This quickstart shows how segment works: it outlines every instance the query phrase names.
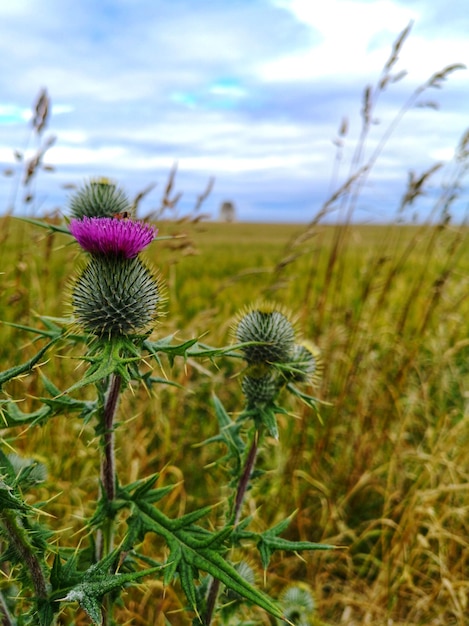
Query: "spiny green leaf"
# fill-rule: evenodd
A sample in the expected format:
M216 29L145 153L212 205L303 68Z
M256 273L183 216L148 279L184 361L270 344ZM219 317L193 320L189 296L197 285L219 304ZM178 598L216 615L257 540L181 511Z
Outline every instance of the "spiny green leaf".
M185 559L181 558L178 566L178 570L181 586L186 596L193 611L198 615L199 613L197 605L197 594L194 580L197 576L197 572L192 563Z
M167 560L165 565L164 576L164 583L166 586L171 584L180 566L181 560L183 557L183 551L181 546L178 541L172 538L166 537L170 553Z
M185 359L189 357L196 358L211 358L224 356L242 357L235 350L245 344L238 344L234 346L215 348L199 342L198 339L191 339L179 344L173 344L171 343L174 338L174 334L157 341L152 341L148 340L144 341L143 346L158 362L161 367L161 364L158 353L163 353L168 356L172 365L176 356L180 356Z
M319 420L322 425L322 420L319 411L319 406L322 405L329 405L331 404L320 400L317 398L307 394L298 389L296 386L291 383L286 384L286 389L296 397L300 399L303 403L310 407L314 409Z
M212 359L214 357L228 356L233 357L242 358L242 355L236 350L242 348L245 344L239 344L222 347L214 347L198 342L196 342L192 348L188 351L187 355L196 358L203 358L203 357Z
M62 590L73 587L81 581L83 573L78 571L78 553L74 552L64 563L59 554L55 555L50 575L50 581L53 592L59 591L63 593Z
M219 580L226 586L278 618L282 618L282 612L275 602L265 594L251 586L246 580L242 578L233 566L226 561L220 550L226 551L219 541L211 541L209 536L201 540L199 528L193 526L190 514L184 518L188 525L182 527L178 520L173 520L165 516L161 511L144 503L139 503L143 521L148 530L164 537L170 550L165 572L165 583L169 584L177 571L185 592L192 607L197 610L193 603L198 601L194 591L193 582L189 583L188 576L190 571L194 577L197 569L201 569Z
M190 526L210 513L217 505L209 505L199 509L193 511L173 520L166 519L171 522L171 529L175 531Z
M161 363L158 353L163 353L167 355L170 361L171 367L173 364L176 356L180 356L186 358L187 354L187 350L197 342L197 339L192 339L177 345L170 344L170 340L174 337L172 335L155 342L148 340L144 340L143 346L157 361L161 367Z
M169 380L163 377L152 376L150 372L146 372L141 378L145 385L149 388L155 384L160 384L172 386L182 390L187 388L183 385L174 381Z
M277 537L270 537L272 538L263 539L268 546L272 551L279 550L292 551L294 552L308 550L312 551L317 550L334 550L338 548L334 545L303 541L292 541Z
M242 425L242 421L232 421L218 397L214 395L213 400L215 411L219 426L219 433L199 444L199 446L217 442L225 444L229 452L217 462L222 463L229 461L233 461L235 466L233 472L237 477L238 471L241 465L242 456L246 446L245 442L240 435Z
M53 410L54 414L62 413L79 412L81 418L88 419L94 414L97 409L97 401L81 401L73 398L65 394L52 383L45 375L41 373L41 378L47 392L52 396L51 398L41 397L40 399L43 404L48 406Z
M89 384L98 384L104 379L113 374L120 375L123 385L129 384L131 377L129 368L133 363L141 361L141 356L130 338L126 337L115 337L108 340L95 341L92 353L81 358L91 363L90 367L83 378L68 389L63 393L69 393Z
M149 503L154 503L160 500L169 493L174 490L175 485L171 485L155 489L153 487L160 474L156 473L143 479L138 480L123 487L119 487L118 496L124 498L137 502L140 500L144 500Z
M37 598L35 601L36 606L37 618L39 626L52 626L55 622L55 615L58 609L57 605L46 598Z
M155 573L161 570L159 566L136 572L124 574L109 574L109 568L111 564L116 558L118 552L114 551L100 562L92 566L83 574L83 578L81 582L68 591L65 597L60 599L64 601L77 601L80 605L88 614L95 624L101 623L101 604L103 596L107 593L121 588L125 585L136 581L144 577Z
M33 459L21 457L15 454L10 456L12 464L16 472L15 486L17 486L24 491L45 481L47 474L46 466L42 463L40 463Z
M50 347L55 344L58 338L55 338L50 341L44 346L30 359L24 363L13 367L5 371L0 373L0 389L7 382L31 371L39 362Z
M6 510L16 510L26 512L29 510L28 506L23 502L10 486L7 485L4 481L0 480L0 512Z
M12 322L2 322L11 327L33 333L41 337L56 341L62 337L65 333L65 329L61 327L50 321L50 318L43 317L39 317L46 327L45 329Z
M39 227L43 228L52 232L56 232L67 235L71 236L69 229L64 225L57 225L43 221L22 217L21 220Z
M257 547L259 551L263 568L267 568L273 553L277 550L295 551L310 550L329 550L336 549L335 545L321 544L305 541L292 541L284 539L279 536L289 525L294 514L292 515L276 524L275 526L260 534L253 533L250 538L254 539L257 534ZM243 538L249 537L249 533L243 532Z
M46 420L52 413L51 407L43 406L36 410L30 413L23 412L18 408L18 403L8 400L0 401L0 418L3 427L12 427L25 424L38 424Z
M264 593L250 585L237 571L234 567L230 564L217 552L210 550L202 550L193 554L193 562L196 567L208 573L222 582L228 588L234 591L249 601L263 609L275 617L280 619L284 616L281 609L274 600Z
M127 531L122 544L122 552L129 552L134 546L138 542L142 541L148 529L147 528L139 513L138 512L129 516L126 521L127 527Z
M276 418L276 414L278 407L267 406L265 407L259 408L259 419L262 424L266 429L270 436L278 440L279 436L278 427Z
M5 454L0 447L0 476L4 477L8 482L11 486L16 480L16 473L12 463L9 457Z

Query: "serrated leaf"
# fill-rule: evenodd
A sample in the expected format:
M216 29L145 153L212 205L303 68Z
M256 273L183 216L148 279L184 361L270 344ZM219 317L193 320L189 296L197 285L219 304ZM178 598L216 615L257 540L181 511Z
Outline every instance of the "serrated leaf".
M212 347L197 341L191 349L187 351L187 356L194 358L211 358L225 356L243 358L236 350L245 344L239 344L222 347Z
M89 418L97 409L97 405L96 401L83 401L75 399L67 395L55 386L44 374L40 373L45 389L52 397L51 398L43 397L39 398L41 402L51 408L54 414L61 413L79 412L82 418Z
M150 372L146 372L142 377L142 381L143 379L145 385L149 388L155 384L161 384L175 387L182 390L187 388L183 385L174 381L169 380L163 377L152 376Z
M116 559L117 553L115 551L97 563L91 566L83 575L82 582L69 589L65 597L59 599L66 601L77 601L86 612L95 624L101 624L101 606L104 595L110 592L121 588L125 585L136 581L144 577L160 571L161 567L159 566L136 572L124 574L117 573L112 575L108 571L111 563Z
M16 473L12 463L9 457L5 454L0 447L0 476L4 476L8 481L9 484L13 484L16 480Z
M192 339L179 344L174 344L170 343L175 335L171 335L158 341L145 340L143 343L143 348L147 350L157 361L160 366L162 366L161 361L159 357L159 353L163 353L167 355L172 366L176 356L187 357L187 350L197 342L197 339Z
M139 506L144 523L148 531L153 532L163 537L166 541L170 551L166 566L164 578L167 585L171 582L177 572L180 577L184 590L192 607L196 612L199 608L195 604L197 599L193 586L193 582L189 583L188 575L195 576L198 569L202 570L219 580L227 587L265 610L275 617L282 618L282 612L278 605L269 597L249 584L219 552L225 548L220 545L220 541L213 540L208 531L202 532L203 540L201 536L200 529L192 524L193 518L184 515L187 525L181 526L180 521L170 519L157 509L145 503L140 503Z
M291 393L309 407L314 409L319 420L322 425L322 419L319 410L319 405L330 405L330 404L320 400L317 398L303 392L291 383L288 383L286 387L290 393Z
M55 619L55 615L57 607L52 604L48 599L37 598L35 602L36 602L37 612L37 618L39 626L53 626Z
M268 406L259 408L259 419L262 424L266 429L270 436L277 440L279 439L279 435L275 408Z
M288 540L278 537L272 537L265 540L271 550L277 550L293 551L294 552L299 551L332 550L338 549L334 545L303 541L294 541Z
M38 424L46 420L52 413L51 409L47 406L43 406L36 410L30 413L26 413L21 411L18 406L18 403L7 400L0 402L0 418L3 427L12 427L25 424Z
M245 442L240 435L242 427L241 421L232 421L218 397L214 394L213 400L215 411L219 426L219 433L207 439L198 445L200 446L218 442L225 444L229 452L217 462L221 463L232 460L235 466L233 472L237 476L241 464L242 456L246 446Z
M49 318L45 318L39 317L46 327L45 329L17 323L11 322L3 322L5 325L32 333L41 337L46 338L57 341L59 339L65 334L65 329L51 322Z
M163 353L168 356L172 365L176 356L179 356L185 359L190 358L211 358L225 356L242 357L235 350L245 344L239 344L231 346L215 348L199 342L198 339L191 339L179 344L173 344L171 343L174 338L174 334L157 341L152 341L148 340L144 341L143 346L157 361L161 367L161 364L158 353Z
M36 461L33 459L18 457L15 454L15 465L18 464L15 485L18 485L21 489L26 490L32 486L34 486L44 482L47 476L47 470L45 465Z
M0 511L5 510L15 510L24 512L28 512L28 506L19 498L11 487L7 485L4 481L0 480Z
M257 547L261 557L261 562L264 569L268 567L272 554L277 550L295 551L310 550L329 550L336 549L335 545L321 544L305 541L292 541L284 539L278 536L289 526L293 515L283 520L270 529L258 535Z
M7 382L24 374L28 373L39 363L41 359L51 346L55 344L59 337L51 340L44 346L30 359L24 363L13 367L0 373L0 389Z
M167 517L166 519L171 522L171 529L175 531L181 529L188 527L192 525L197 521L201 519L210 513L217 505L208 505L204 507L191 512L184 515L178 518L171 520Z
M230 564L218 552L202 550L194 555L194 563L196 567L208 573L222 582L225 586L259 607L262 608L275 617L279 619L283 618L283 612L277 603L267 595L249 584L237 571L234 567Z
M138 480L123 487L119 487L118 493L118 497L125 498L137 502L140 500L144 500L149 503L156 503L174 490L175 485L171 485L155 489L153 488L154 484L159 477L160 473L156 473L143 479Z
M196 572L193 564L184 558L181 558L178 566L178 570L181 586L192 609L197 614L199 614L197 603L197 594L194 580L196 577Z
M170 585L174 578L180 566L181 561L182 557L182 549L178 542L170 538L166 537L167 543L170 549L170 553L167 560L165 564L164 577L164 583L166 586Z
M91 384L97 384L113 374L121 376L123 386L128 384L131 379L129 368L132 364L141 361L142 358L136 347L132 342L130 338L124 337L119 337L100 341L95 344L93 353L82 357L83 360L90 362L90 366L82 379L67 389L64 393L70 393L84 386Z
M63 561L59 553L55 555L50 575L50 581L53 592L64 592L62 590L71 588L76 585L82 580L83 572L78 571L78 552L74 552L70 557Z

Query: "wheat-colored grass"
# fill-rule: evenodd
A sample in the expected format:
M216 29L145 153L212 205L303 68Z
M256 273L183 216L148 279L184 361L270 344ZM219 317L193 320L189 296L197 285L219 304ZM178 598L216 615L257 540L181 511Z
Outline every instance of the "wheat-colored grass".
M250 494L246 506L256 514L255 523L264 528L298 509L289 531L291 538L334 542L346 548L338 552L275 556L267 574L268 587L276 594L291 580L307 581L315 591L320 621L332 624L464 624L467 607L469 480L467 403L468 371L467 231L454 227L349 227L338 248L334 247L335 227L319 227L311 249L286 267L280 288L278 264L298 226L207 224L189 227L197 254L187 257L156 242L148 253L168 283L168 314L156 334L166 334L181 327L180 338L207 332L206 341L215 345L229 342L229 326L234 312L260 295L269 295L299 313L302 332L321 346L325 371L319 395L330 404L322 407L322 424L308 409L291 405L292 416L280 418L280 443L271 442L259 459L266 473ZM218 369L208 363L165 366L166 374L185 386L185 393L164 386L154 399L142 391L127 392L122 405L123 423L117 434L119 476L124 483L154 471L162 471L161 482L179 485L164 506L172 515L223 498L223 470L211 467L221 449L193 447L217 431L209 396L214 390L232 411L240 410L239 363L221 362ZM37 496L41 500L52 498L47 510L56 518L52 526L70 529L56 538L65 546L83 540L80 521L90 510L97 491L97 445L92 425L85 426L73 416L62 416L45 426L18 429L13 445L22 454L35 456L48 464L50 477ZM64 290L79 254L63 235L50 236L28 224L5 217L8 239L2 247L2 317L13 322L35 323L31 309L42 315L64 313ZM144 619L157 625L167 613L172 624L185 623L177 594L150 583L130 593L122 619ZM35 348L25 332L1 326L2 370L33 352ZM65 389L77 377L77 362L59 348L39 370ZM27 397L44 393L37 371L6 389L15 397L25 397L24 407L35 403ZM337 255L332 273L328 270L331 254ZM175 226L162 223L161 235ZM159 552L157 544L147 548Z

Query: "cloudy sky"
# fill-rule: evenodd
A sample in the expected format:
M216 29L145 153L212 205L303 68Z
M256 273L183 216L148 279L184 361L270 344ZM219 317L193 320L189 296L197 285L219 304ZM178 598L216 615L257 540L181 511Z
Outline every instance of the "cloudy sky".
M399 110L417 88L449 64L469 64L469 16L465 3L440 0L144 0L0 0L0 166L17 174L0 177L0 206L37 214L59 207L66 213L67 186L102 174L119 182L132 197L152 183L157 184L140 207L143 213L158 206L171 168L177 163L176 191L184 192L178 208L182 213L192 207L212 176L216 181L203 209L216 218L222 200L233 201L240 221L308 222L350 172L360 131L364 88L371 84L372 126L362 156L365 164ZM455 147L469 125L469 70L452 71L440 89L427 89L412 107L384 147L360 194L355 216L361 220L382 220L394 215L411 169L417 176L437 162L447 163L430 182L429 198L450 178ZM38 147L38 138L31 133L31 105L44 87L52 101L52 114L40 141L54 135L56 140L43 159L55 172L40 172L33 183L34 201L27 207L23 206L20 165L13 156L16 149L29 158ZM391 71L392 79L380 93L376 88L397 36L412 22L411 30ZM345 118L347 122L341 150L335 141ZM462 198L458 206L461 212L468 203Z

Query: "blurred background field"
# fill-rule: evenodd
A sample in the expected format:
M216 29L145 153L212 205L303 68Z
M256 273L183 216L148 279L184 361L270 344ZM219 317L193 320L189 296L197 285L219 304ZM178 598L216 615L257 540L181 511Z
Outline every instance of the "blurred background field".
M248 495L246 506L262 529L297 511L285 536L296 539L334 543L345 549L301 555L277 554L265 576L267 589L275 596L294 580L309 585L317 603L316 623L358 625L466 625L469 602L469 425L466 414L469 383L468 230L442 217L425 225L289 225L161 221L159 234L179 237L152 243L145 257L159 271L166 285L167 313L154 333L156 337L176 333L176 341L200 335L208 345L225 345L231 341L230 326L237 311L261 297L286 305L297 317L298 330L321 348L324 370L316 395L324 401L320 421L309 408L291 404L291 416L279 416L280 441L270 441L259 462L266 472ZM174 513L222 500L225 473L215 462L224 452L219 446L196 446L218 431L210 396L216 392L230 412L240 411L239 361L164 363L165 376L183 385L183 391L164 384L154 398L139 389L127 391L122 402L118 435L118 472L123 483L160 470L162 484L177 483L174 493L161 504ZM66 290L83 257L71 239L9 216L1 219L0 319L30 326L38 323L35 315L68 316ZM51 499L45 510L56 518L60 543L74 545L83 539L80 521L97 491L98 453L93 427L65 414L46 425L2 432L17 452L45 461L50 474L37 499ZM172 624L187 624L177 593L150 582L130 593L120 623L163 624L163 613ZM26 398L19 406L31 408L44 392L41 373L63 389L75 381L80 361L59 346L37 370L6 388L13 398ZM38 349L27 332L2 324L0 328L0 370L19 363ZM264 576L255 558L251 558L262 586ZM265 615L257 614L256 623L270 623ZM214 524L221 511L214 509Z

